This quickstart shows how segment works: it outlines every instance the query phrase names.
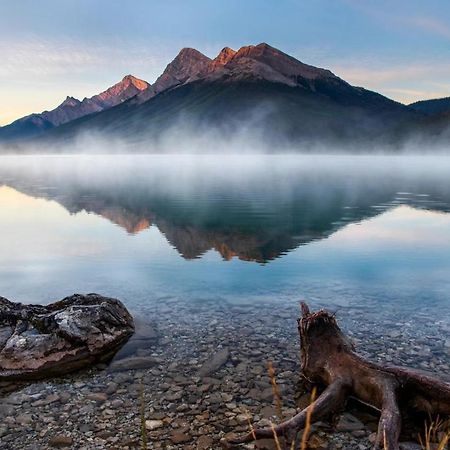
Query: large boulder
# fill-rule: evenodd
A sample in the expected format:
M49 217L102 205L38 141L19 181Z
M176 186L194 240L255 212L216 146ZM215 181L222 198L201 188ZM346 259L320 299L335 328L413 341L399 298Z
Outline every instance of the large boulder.
M82 295L77 294L48 305L27 305L12 302L0 296L0 380L32 379L64 374L112 357L119 348L124 344L134 331L134 320L123 304L118 300L94 294Z

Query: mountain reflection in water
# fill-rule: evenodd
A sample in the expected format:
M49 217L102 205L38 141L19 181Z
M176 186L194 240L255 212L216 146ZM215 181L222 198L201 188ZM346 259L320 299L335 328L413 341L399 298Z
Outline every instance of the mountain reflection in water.
M388 279L394 296L414 288L415 297L430 295L442 300L445 284L436 289L450 265L446 244L450 239L450 198L450 158L323 156L247 156L222 158L201 156L69 157L3 157L0 168L0 251L0 294L26 300L31 296L52 298L78 291L94 290L122 298L169 293L174 289L186 296L221 295L232 291L234 295L269 295L270 291L305 294L316 280L322 295L334 295L340 286L384 286ZM222 260L241 260L243 265L218 261L214 254ZM420 285L410 280L426 277Z
M247 157L221 160L205 157L154 157L71 158L12 159L0 169L0 182L30 196L54 200L72 213L84 211L104 217L133 234L155 225L182 257L189 259L197 258L213 248L226 260L236 257L246 261L267 262L309 242L325 238L347 224L369 218L402 204L421 209L448 212L450 208L450 178L444 166L431 162L433 171L425 170L419 158L405 158L406 165L399 158L365 157L321 157Z

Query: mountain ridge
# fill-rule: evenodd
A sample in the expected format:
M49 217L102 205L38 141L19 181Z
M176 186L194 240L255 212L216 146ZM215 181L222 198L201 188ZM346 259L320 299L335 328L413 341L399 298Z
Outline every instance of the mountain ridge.
M86 97L81 101L71 96L67 96L65 100L54 109L28 115L0 128L0 139L3 133L7 140L9 137L14 138L16 134L22 134L22 137L31 137L49 129L59 126L76 119L117 105L127 100L150 86L146 81L137 78L131 75L126 75L123 79L104 91L89 98Z
M419 101L409 104L408 106L414 109L419 112L423 113L430 116L450 113L450 97L444 97L442 98L423 100Z
M336 143L340 145L368 143L398 146L401 140L406 140L413 129L437 133L424 113L361 87L355 87L328 70L306 64L266 43L241 47L237 50L225 46L213 59L192 48L182 48L152 85L139 79L136 87L133 76L126 76L121 82L130 84L132 92L122 89L125 94L113 103L103 102L101 95L115 89L116 85L98 95L82 101L68 97L59 108L88 108L90 112L56 125L45 116L27 117L42 131L36 141L46 144L63 139L66 143L79 134L93 133L120 139L134 145L158 143L167 133L179 132L184 127L194 133L216 134L218 138L245 133L257 135L269 145L286 142L311 145ZM444 120L438 127L446 126Z

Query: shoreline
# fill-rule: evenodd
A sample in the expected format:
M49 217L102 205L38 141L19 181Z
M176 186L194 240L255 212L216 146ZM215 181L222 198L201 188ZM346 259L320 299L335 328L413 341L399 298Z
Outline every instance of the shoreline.
M218 449L220 439L228 432L247 431L246 411L250 412L256 425L265 425L270 420L277 421L267 363L272 360L276 371L276 380L281 389L284 415L292 416L297 407L295 394L299 368L298 339L295 320L298 313L297 302L274 303L233 305L215 302L180 302L175 298L166 298L164 303L152 304L141 308L139 316L152 328L156 325L158 337L151 346L135 349L133 355L148 363L148 367L134 370L114 370L104 364L63 378L33 383L3 398L0 404L0 436L5 449L21 448L30 450L48 448L54 439L72 443L65 448L84 449L141 448L141 425L142 385L145 399L145 418L148 422L148 448L187 449ZM446 340L450 330L444 316L432 320L426 313L413 310L399 317L392 315L389 307L383 309L339 307L338 318L361 354L373 360L412 366L432 371L440 377L450 371L450 343ZM315 434L319 448L369 449L373 424L369 416L352 411L344 415L337 433L320 427ZM229 358L214 371L203 377L198 376L200 368L223 348L229 348ZM265 448L248 446L242 448Z

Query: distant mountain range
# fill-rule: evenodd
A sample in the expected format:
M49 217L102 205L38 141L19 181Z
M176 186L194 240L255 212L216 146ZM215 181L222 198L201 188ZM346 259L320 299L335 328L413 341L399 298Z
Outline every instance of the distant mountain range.
M0 129L0 140L7 148L26 149L32 143L33 150L43 145L47 150L51 144L69 144L81 135L116 139L126 144L129 151L147 149L166 149L168 144L181 145L187 138L209 137L208 144L240 138L254 145L261 144L282 148L300 145L305 148L321 145L352 146L363 149L369 146L385 146L398 147L413 139L417 143L428 144L431 139L446 143L450 137L450 99L428 100L406 106L369 90L351 85L328 70L307 65L264 43L254 46L245 46L236 51L226 46L213 60L194 49L184 48L166 68L153 85L129 75L120 82L100 94L80 101L70 96L54 110L26 116Z
M130 75L127 75L118 83L101 93L90 98L85 98L81 101L73 97L68 97L57 107L50 111L45 111L41 113L36 113L23 117L0 129L0 139L16 139L34 136L84 116L111 108L133 97L149 87L149 84Z

